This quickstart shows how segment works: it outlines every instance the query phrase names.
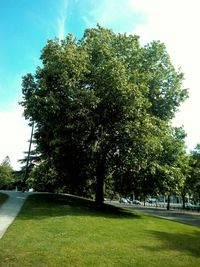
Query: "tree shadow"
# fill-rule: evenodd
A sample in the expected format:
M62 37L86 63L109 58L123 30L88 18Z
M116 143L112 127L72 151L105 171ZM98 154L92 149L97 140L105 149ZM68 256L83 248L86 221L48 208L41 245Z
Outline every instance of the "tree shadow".
M146 246L144 248L149 250L153 252L158 251L168 251L166 250L182 252L196 257L200 258L200 231L195 230L197 231L192 231L189 233L176 233L160 231L148 231L148 234L150 234L160 241L160 245L156 247Z
M112 206L108 204L104 204L102 208L100 209L95 206L95 202L81 197L62 194L33 194L28 197L17 218L23 220L35 219L40 220L44 219L48 217L76 216L85 216L98 217L128 219L138 219L142 217L132 211L117 207Z
M8 195L2 192L0 192L0 206L8 199Z

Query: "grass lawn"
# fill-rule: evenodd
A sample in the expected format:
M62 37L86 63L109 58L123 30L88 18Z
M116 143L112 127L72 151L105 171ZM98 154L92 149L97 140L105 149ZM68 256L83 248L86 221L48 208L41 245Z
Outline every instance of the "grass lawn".
M0 194L0 206L7 200L8 196L8 195L1 193Z
M31 195L26 202L19 215L2 239L0 241L0 266L38 266L74 266L107 266L117 266L152 267L156 266L161 267L187 267L200 266L200 228L144 215L138 212L132 212L108 206L104 211L98 211L93 207L93 202L73 197L61 195L49 195Z

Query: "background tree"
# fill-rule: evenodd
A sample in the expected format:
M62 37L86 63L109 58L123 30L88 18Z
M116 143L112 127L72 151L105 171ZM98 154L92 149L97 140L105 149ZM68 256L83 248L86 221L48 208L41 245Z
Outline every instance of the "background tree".
M13 170L10 164L10 160L8 156L2 161L2 163L0 165L0 189L11 189L13 185L14 180L13 171Z
M121 178L125 185L123 176L129 177L126 186L132 187L136 183L137 175L141 169L148 165L153 154L160 149L159 138L155 137L161 123L168 124L177 108L187 95L186 90L181 90L181 83L183 76L180 72L176 72L171 63L164 45L158 42L154 42L144 47L140 46L138 35L134 36L122 34L115 34L110 30L99 27L86 30L82 39L78 41L70 34L61 42L57 39L48 41L42 52L41 59L44 66L38 67L35 74L27 74L23 79L22 89L24 98L22 104L25 109L25 117L36 123L35 137L38 151L40 151L42 162L47 162L47 167L56 169L56 184L64 187L67 192L81 194L88 185L88 180L93 181L96 194L96 202L100 207L103 202L103 190L106 177L111 177L118 182ZM118 186L117 190L122 191L122 187Z
M158 181L158 192L164 195L168 195L168 202L167 209L171 208L169 205L170 195L181 195L181 192L188 174L189 163L188 158L186 151L185 140L186 134L182 128L169 128L169 131L166 131L165 138L162 139L162 144L163 150L160 156L159 160L158 171L158 175L161 177Z
M197 144L195 148L190 154L190 174L187 179L185 185L186 190L189 195L193 195L194 200L197 201L200 199L200 144Z

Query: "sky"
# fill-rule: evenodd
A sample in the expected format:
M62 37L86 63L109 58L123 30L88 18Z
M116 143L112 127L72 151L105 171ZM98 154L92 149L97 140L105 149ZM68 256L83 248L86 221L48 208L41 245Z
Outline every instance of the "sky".
M200 0L33 0L0 0L0 163L6 156L10 156L11 164L16 171L20 168L19 159L23 158L23 152L28 150L28 140L30 139L31 129L28 125L23 116L23 110L19 103L22 99L21 86L22 76L28 73L34 73L37 66L41 64L40 59L41 51L48 39L52 39L56 37L62 39L70 32L79 39L81 38L85 29L91 27L95 27L98 23L102 26L112 29L115 33L122 32L139 35L142 46L154 40L159 40L165 43L167 50L176 69L180 68L185 75L185 79L182 86L189 89L189 98L179 109L173 122L173 126L183 126L187 134L186 143L188 150L192 150L200 140L200 126L199 121L200 107L199 103L200 97L199 81L200 43L200 36L199 32L200 18L199 14L200 6Z

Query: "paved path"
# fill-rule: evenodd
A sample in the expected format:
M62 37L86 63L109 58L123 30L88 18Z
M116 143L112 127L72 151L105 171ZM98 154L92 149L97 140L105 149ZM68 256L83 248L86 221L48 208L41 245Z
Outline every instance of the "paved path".
M200 227L200 214L198 213L186 212L182 211L172 210L167 211L166 209L145 207L134 207L135 210L139 210L145 213L147 213L151 215L167 219L183 223L189 224L191 225Z
M190 212L181 210L179 211L175 210L171 210L167 211L166 209L162 208L158 208L146 206L147 207L132 205L120 204L116 202L112 202L109 204L112 204L116 206L128 208L135 210L141 211L148 214L159 217L175 221L182 223L189 224L191 225L200 227L200 213L198 212Z
M7 194L9 197L5 203L1 206L0 207L0 239L2 238L7 229L13 221L17 215L21 208L24 202L28 195L32 194L33 193L25 192L26 193L11 191L6 191L0 190L0 192Z

